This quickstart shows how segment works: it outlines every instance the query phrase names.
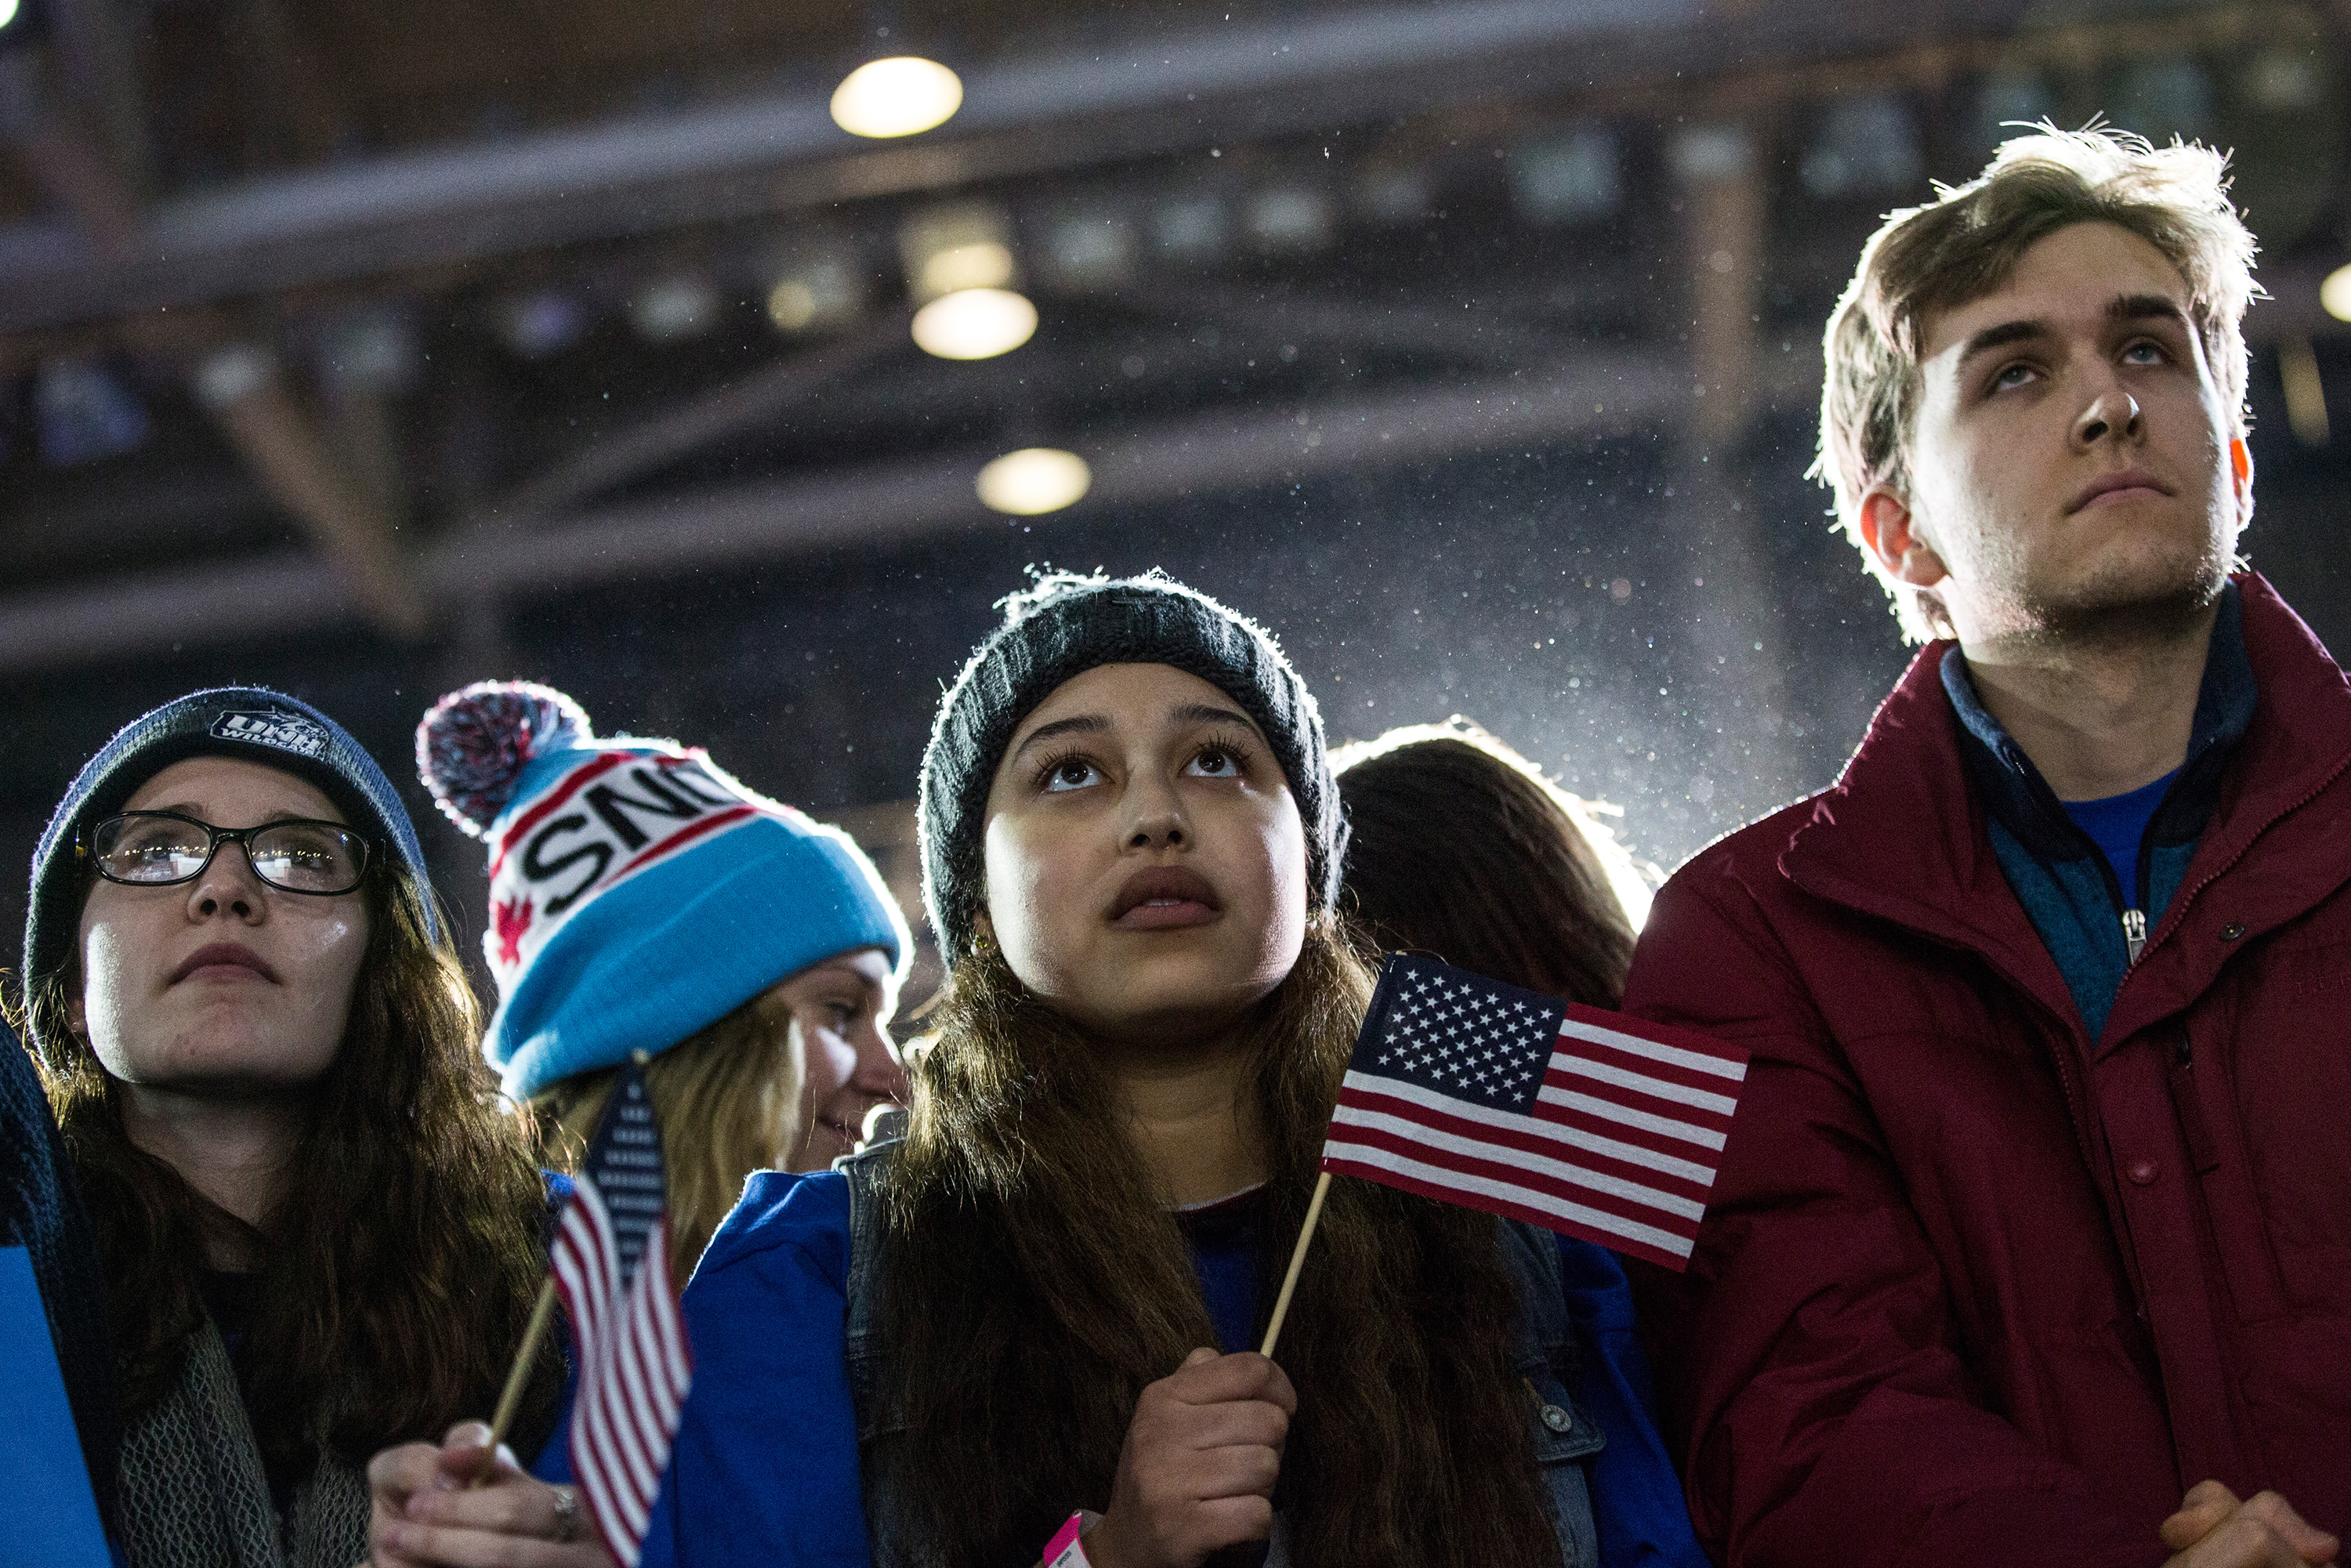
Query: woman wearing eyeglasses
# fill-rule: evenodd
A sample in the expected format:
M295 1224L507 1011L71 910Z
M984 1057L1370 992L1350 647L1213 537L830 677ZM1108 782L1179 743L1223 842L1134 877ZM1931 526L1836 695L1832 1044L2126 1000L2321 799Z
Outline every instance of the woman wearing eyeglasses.
M546 1188L518 1134L493 1107L476 1050L478 1019L406 813L381 768L325 715L273 691L227 688L183 696L126 727L81 771L44 835L36 858L24 966L26 1025L100 1239L125 1422L120 1466L122 1542L132 1568L346 1568L367 1553L367 1458L390 1443L431 1437L494 1401L538 1286ZM534 1443L549 1423L563 1373L552 1348L540 1358L522 1437Z

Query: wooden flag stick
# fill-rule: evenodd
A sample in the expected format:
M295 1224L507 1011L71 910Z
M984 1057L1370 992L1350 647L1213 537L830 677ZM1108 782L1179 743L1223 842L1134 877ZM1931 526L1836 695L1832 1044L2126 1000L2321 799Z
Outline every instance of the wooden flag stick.
M1320 1174L1261 1346L1261 1354L1270 1359L1288 1312L1311 1240L1315 1231L1331 1181L1331 1173L1325 1169Z
M556 1284L551 1273L543 1282L496 1407L487 1444L487 1458L475 1485L486 1484L495 1473L496 1450L507 1436L529 1381L529 1374L551 1319L557 1298Z

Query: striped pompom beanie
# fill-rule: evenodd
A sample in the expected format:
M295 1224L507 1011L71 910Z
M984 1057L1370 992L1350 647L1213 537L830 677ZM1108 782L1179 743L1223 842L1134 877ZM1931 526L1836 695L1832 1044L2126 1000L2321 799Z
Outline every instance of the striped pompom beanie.
M501 998L483 1048L511 1098L523 1101L568 1077L668 1049L810 965L849 952L879 947L902 974L912 950L904 917L870 860L844 832L752 791L696 750L663 739L595 738L586 714L564 693L526 682L483 682L443 697L417 729L418 772L445 815L466 833L487 841L491 902L484 947Z

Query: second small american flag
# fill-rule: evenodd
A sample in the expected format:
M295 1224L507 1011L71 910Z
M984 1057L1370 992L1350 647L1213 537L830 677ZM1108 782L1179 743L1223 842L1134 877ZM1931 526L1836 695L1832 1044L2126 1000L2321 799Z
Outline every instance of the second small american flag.
M1746 1054L1702 1035L1564 1003L1421 957L1400 955L1388 958L1346 1074L1322 1158L1323 1168L1529 1221L1678 1270L1686 1268L1745 1079Z
M691 1379L691 1354L670 1274L664 1178L661 1137L638 1064L623 1065L550 1249L556 1286L574 1325L580 1375L569 1440L574 1472L594 1523L613 1556L629 1568L637 1563Z

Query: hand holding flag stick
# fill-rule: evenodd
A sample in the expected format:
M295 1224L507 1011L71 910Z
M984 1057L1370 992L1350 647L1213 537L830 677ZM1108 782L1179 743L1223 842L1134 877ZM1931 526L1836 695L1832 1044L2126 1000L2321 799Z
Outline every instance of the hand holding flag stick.
M552 1318L558 1294L552 1274L542 1284L498 1401L486 1447L486 1458L475 1485L486 1484L495 1475L496 1452L507 1437L529 1382L529 1375Z
M1274 1306L1259 1353L1270 1360L1293 1296L1309 1245L1316 1228L1331 1181L1331 1173L1327 1168L1321 1172Z
M1572 1004L1416 956L1395 954L1385 961L1333 1113L1316 1187L1262 1346L1271 1356L1333 1173L1353 1174L1427 1197L1524 1220L1681 1270L1687 1267L1746 1076L1747 1053L1701 1034Z

